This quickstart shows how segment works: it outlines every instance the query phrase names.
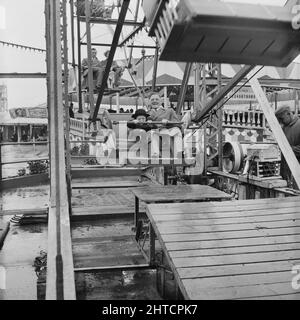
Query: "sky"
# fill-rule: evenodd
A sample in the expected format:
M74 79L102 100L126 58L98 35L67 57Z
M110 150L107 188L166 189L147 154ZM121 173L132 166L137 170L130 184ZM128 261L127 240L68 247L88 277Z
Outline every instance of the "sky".
M0 40L5 41L12 42L29 46L45 49L45 41L44 0L0 0ZM46 81L43 79L0 79L0 84L5 83L8 88L8 104L9 108L22 107L31 107L46 102ZM46 72L45 57L45 53L39 53L31 51L4 46L0 44L0 72ZM113 27L108 27L104 25L94 25L92 32L92 40L105 43L111 43L112 37ZM135 7L135 0L133 0L127 15L128 19L133 19L133 14ZM103 52L109 48L98 48L98 59L104 60ZM116 59L124 59L124 55L123 50L118 49L115 55ZM150 44L154 44L153 39L146 39L139 43ZM132 27L126 27L123 32L123 36L132 31ZM87 56L85 45L81 50L82 58ZM135 51L133 56L140 57L141 50ZM117 18L118 13L116 8L113 14L113 18ZM84 33L84 24L82 24L82 36ZM145 54L153 54L153 51L149 51ZM114 1L108 0L108 3ZM69 42L69 50L71 45Z
M0 40L12 42L40 48L45 48L44 30L44 7L43 0L0 0L0 7L5 10L5 26L1 25L0 34ZM0 79L0 83L6 83L8 91L8 104L10 108L17 107L22 107L33 106L46 101L46 83L44 79ZM45 72L45 55L42 53L37 53L4 46L0 44L0 72Z
M44 9L44 0L0 0L0 40L12 42L45 49L45 32ZM46 102L46 83L45 79L0 79L0 84L5 83L8 88L8 104L9 108L22 107L31 107ZM0 44L0 72L46 72L45 57L45 53L41 53L4 46ZM111 43L113 30L114 27L106 25L94 25L92 28L92 41L106 43ZM154 40L141 33L136 39L136 44L154 45ZM136 0L131 0L127 18L132 20L135 9ZM287 0L260 0L259 3L282 5ZM118 49L114 59L124 59L124 49ZM104 59L103 52L109 48L98 47L98 57L100 60ZM124 27L122 37L127 35L132 31L132 27ZM223 0L221 1L250 2L258 3L259 0ZM141 58L141 49L134 49L133 57ZM84 45L81 50L82 58L87 57L86 48ZM146 55L153 55L155 50L146 49ZM118 18L118 10L114 9L113 18ZM84 32L84 24L81 24L82 28L82 36ZM140 12L139 17L141 20L144 14ZM110 3L118 0L106 0ZM69 49L72 47L69 42ZM126 50L128 56L129 50Z

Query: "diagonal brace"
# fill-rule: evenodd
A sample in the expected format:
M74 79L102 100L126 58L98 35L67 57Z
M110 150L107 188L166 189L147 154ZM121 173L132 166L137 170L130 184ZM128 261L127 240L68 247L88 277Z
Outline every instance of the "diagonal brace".
M196 117L194 121L197 122L201 121L224 97L225 97L245 76L256 66L253 65L249 66L245 66L229 81L227 85L222 88L219 92L203 109Z
M129 6L130 0L123 0L123 1L119 17L112 41L111 50L110 50L106 65L102 81L99 91L96 103L95 108L94 110L91 110L91 118L92 122L95 122L98 114L99 109L102 99L106 85L109 74L112 64L116 49L118 45L119 40L122 29L125 19L127 11Z

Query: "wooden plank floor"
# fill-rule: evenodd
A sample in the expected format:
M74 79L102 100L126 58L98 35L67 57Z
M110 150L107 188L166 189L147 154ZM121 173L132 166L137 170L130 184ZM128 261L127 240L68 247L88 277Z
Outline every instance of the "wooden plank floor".
M124 179L120 179L120 177L111 177L107 178L103 177L93 178L81 178L73 179L71 185L72 185L72 189L83 189L106 188L123 188L136 187L147 186L149 183L149 181L140 181L140 178L135 176L130 176L126 177L122 178Z
M100 188L82 189L84 190L77 189L72 191L72 220L78 220L94 218L99 217L106 218L110 217L131 216L133 217L134 211L134 196L131 191L127 188L122 188ZM145 206L143 203L141 206L141 212L145 212Z
M132 219L121 219L117 221L113 219L106 219L105 222L97 220L90 222L78 222L72 223L72 244L74 264L75 268L111 267L130 265L138 265L145 264L146 260L140 251L135 240L135 235L132 230Z
M300 299L300 290L293 289L291 283L294 276L291 271L294 265L300 265L300 196L295 197L217 202L191 203L153 204L147 205L147 214L153 226L161 246L173 271L176 280L183 294L186 299Z

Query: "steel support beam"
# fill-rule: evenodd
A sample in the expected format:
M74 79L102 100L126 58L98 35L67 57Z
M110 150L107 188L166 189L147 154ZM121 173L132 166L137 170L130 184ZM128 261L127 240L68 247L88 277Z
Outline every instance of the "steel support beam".
M187 88L188 87L188 83L192 66L192 63L187 63L185 67L184 73L180 89L180 93L179 93L177 106L176 111L177 114L180 114L183 106Z
M252 65L250 66L244 66L228 83L225 87L221 88L221 89L217 95L205 106L197 116L195 119L196 122L199 122L220 102L242 79L247 76L247 74L256 66Z
M107 61L102 81L101 87L100 87L96 103L95 108L94 110L91 110L91 119L94 123L96 120L102 99L106 85L109 74L112 64L115 53L119 40L124 23L127 11L129 6L130 0L123 0L123 1L118 21L114 34L111 47Z
M88 78L89 98L90 110L94 110L94 96L93 91L94 87L93 82L92 59L91 50L92 49L91 44L91 35L90 14L91 10L90 6L90 2L89 0L85 0L85 10L86 16L85 14L86 20L86 28L87 48L88 68Z
M74 27L74 0L70 0L70 5L71 27L71 39L72 57L72 65L75 70L75 44Z
M46 78L46 73L22 73L15 72L11 73L0 73L0 78Z
M133 48L142 49L142 48L149 49L156 49L156 47L155 46L143 45L126 45L126 48L131 48L135 49ZM106 47L110 47L111 45L112 44L104 43L96 43L92 42L91 45L93 46ZM81 42L81 45L87 45L87 42ZM119 45L116 46L119 47L124 47L124 44L123 46Z
M137 22L138 18L139 11L140 5L140 0L138 0L136 3L136 7L135 12L134 21ZM128 62L128 68L131 64L133 52L133 47L130 47L129 57ZM136 28L141 28L139 29L140 31L145 24L146 20L144 17L143 24L144 22L143 26L138 27ZM132 45L134 45L134 41L133 40ZM132 36L133 37L134 37L133 33ZM138 33L138 32L139 31L135 32Z
M118 25L119 23L119 19L106 19L94 17L91 17L90 22L96 24L103 24ZM123 23L126 26L143 26L144 22L142 20L141 22L137 22L133 20L128 20ZM79 16L79 20L82 22L85 22L85 16ZM125 0L124 0L124 2L128 2Z
M81 48L80 41L81 37L80 26L80 20L78 14L78 9L79 7L78 0L77 1L77 39L78 43L77 47L78 63L78 87L77 85L78 91L78 103L79 107L78 112L81 113L83 112L82 103L82 85L81 80L82 76L81 67Z
M122 47L122 46L126 45L126 43L132 39L133 38L134 38L137 33L141 30L142 30L143 26L144 25L142 25L138 27L133 30L125 39L120 42L118 46Z
M156 47L154 61L153 71L152 80L152 91L156 90L155 89L156 83L157 72L159 56L159 49L158 42L156 39Z

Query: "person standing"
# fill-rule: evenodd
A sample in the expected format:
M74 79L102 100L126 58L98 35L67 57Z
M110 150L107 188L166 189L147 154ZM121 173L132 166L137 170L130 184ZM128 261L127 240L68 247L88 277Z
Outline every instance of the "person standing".
M299 163L300 163L300 120L298 116L294 115L288 105L284 105L279 108L275 113L275 115L280 123L285 134L287 139L291 146ZM288 186L293 188L298 189L297 185L294 180L288 165L283 155L282 154L281 167L281 176L288 182Z
M70 118L74 118L74 116L73 103L70 103L69 110L69 116Z

